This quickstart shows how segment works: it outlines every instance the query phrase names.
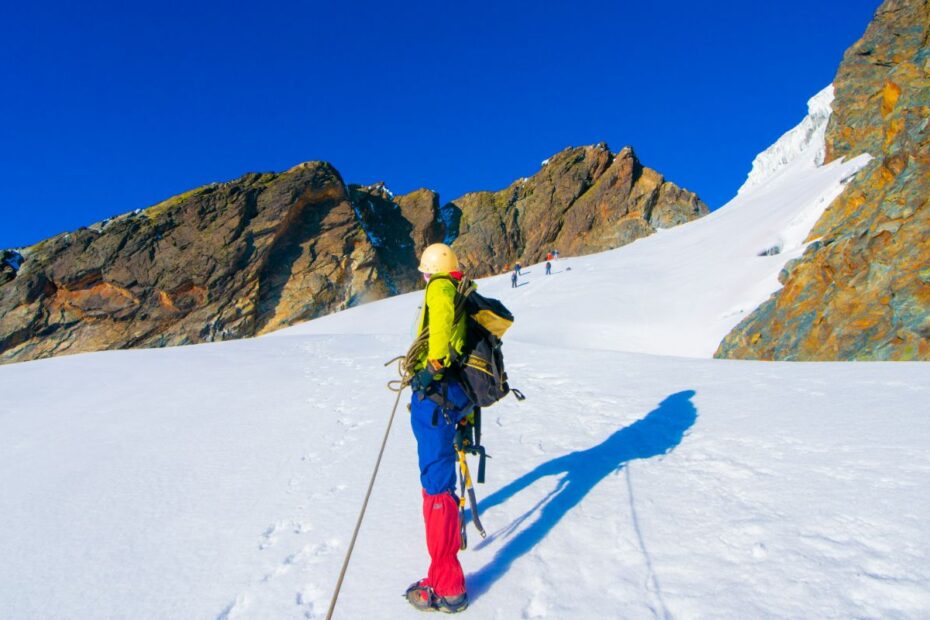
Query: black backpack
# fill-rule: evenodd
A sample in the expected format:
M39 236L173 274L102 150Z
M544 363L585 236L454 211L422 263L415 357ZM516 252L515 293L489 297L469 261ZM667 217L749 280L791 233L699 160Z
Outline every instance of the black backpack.
M457 285L454 320L456 324L464 315L466 336L462 353L452 356L451 365L467 395L475 406L484 407L495 403L511 393L520 401L525 398L521 392L509 386L502 350L502 336L513 324L514 316L499 300L488 298L476 292L476 287L470 279L464 277Z

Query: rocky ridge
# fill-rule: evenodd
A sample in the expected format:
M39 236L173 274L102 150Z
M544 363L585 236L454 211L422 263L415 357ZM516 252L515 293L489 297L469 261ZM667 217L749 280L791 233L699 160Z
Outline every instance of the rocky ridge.
M144 210L113 218L94 226L51 238L23 251L25 259L16 277L0 287L0 355L4 361L32 359L63 353L115 348L176 345L255 335L289 324L297 315L308 319L346 304L391 293L387 285L395 274L378 260L378 251L359 222L348 191L337 171L327 164L313 161L280 174L249 174L233 182L204 186Z
M631 147L626 147L615 155L604 143L595 146L569 147L547 160L540 171L532 177L517 180L507 188L496 192L477 192L467 194L445 206L452 229L457 235L452 246L467 265L482 273L495 273L518 261L528 264L543 259L549 250L558 249L561 255L583 255L621 246L653 233L658 228L668 228L708 214L708 208L696 195L669 182L657 171L642 166Z
M874 157L824 213L810 233L808 251L783 272L784 287L736 327L722 342L715 356L731 358L797 360L930 360L930 243L926 242L930 225L930 0L886 0L879 8L862 38L846 52L834 82L835 97L826 135L825 162L867 153Z
M617 247L664 227L685 222L708 212L696 196L664 180L661 174L641 166L629 147L614 156L604 144L567 149L551 158L534 177L519 180L501 192L473 192L440 207L439 195L425 188L396 197L381 183L365 186L346 184L337 170L325 162L307 162L282 173L248 174L236 180L193 189L153 206L52 238L18 252L4 251L0 258L0 363L97 350L180 345L253 336L367 301L414 290L420 284L416 257L427 244L445 240L454 244L472 276L493 274L516 260L535 261L555 247L565 256Z

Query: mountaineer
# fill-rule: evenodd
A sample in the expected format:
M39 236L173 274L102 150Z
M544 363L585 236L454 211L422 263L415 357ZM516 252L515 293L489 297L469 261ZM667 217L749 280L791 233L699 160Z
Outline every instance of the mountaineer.
M408 601L418 609L456 613L464 610L468 605L464 574L457 556L461 543L459 500L455 493L457 456L454 442L459 422L473 411L473 405L460 383L448 371L454 356L460 354L465 344L465 319L455 320L456 286L463 278L456 255L447 245L438 243L429 246L423 251L418 269L426 282L425 299L418 323L418 335L428 328L428 347L416 362L411 386L413 391L410 407L412 430L416 437L428 553L431 560L427 576L411 585L405 594Z

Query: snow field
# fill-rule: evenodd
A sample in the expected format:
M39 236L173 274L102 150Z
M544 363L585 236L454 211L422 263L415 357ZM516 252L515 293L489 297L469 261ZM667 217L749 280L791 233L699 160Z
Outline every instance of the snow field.
M554 261L552 277L533 264L514 291L506 274L481 281L481 292L501 299L517 317L504 346L512 385L526 392L528 401L507 400L484 411L484 442L490 454L486 484L477 487L487 540L470 528L470 549L460 555L472 600L467 618L930 618L930 497L925 490L930 467L929 365L917 363L767 363L708 360L724 335L778 287L777 274L789 259L802 254L809 228L868 156L817 168L823 133L825 93L811 99L811 116L760 157L752 180L731 203L706 217L604 254ZM407 350L422 292L372 303L252 340L158 350L107 352L0 366L0 618L265 619L324 618L395 396L384 387L396 372L382 363ZM415 446L402 401L335 614L335 618L420 618L400 594L427 569Z
M924 413L930 369L922 364L774 364L695 360L508 343L513 380L530 398L522 404L511 399L485 411L485 443L490 453L487 484L477 487L487 541L470 528L471 549L460 555L474 599L473 618L544 618L921 617L930 606L930 541L925 533L930 504L924 489L930 461L923 444L930 422ZM6 398L0 410L0 472L6 492L0 498L0 548L7 561L0 565L0 601L8 618L62 617L323 618L394 398L382 385L393 373L381 364L407 342L400 336L294 336L165 350L95 354L4 367L0 379ZM405 410L400 410L337 609L337 618L380 617L417 617L399 594L426 569L415 452Z

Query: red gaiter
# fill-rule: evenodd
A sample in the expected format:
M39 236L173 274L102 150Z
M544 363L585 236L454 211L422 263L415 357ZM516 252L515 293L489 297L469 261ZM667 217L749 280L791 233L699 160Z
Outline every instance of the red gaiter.
M426 529L427 546L431 561L428 573L428 582L436 594L443 597L456 596L465 592L464 575L457 556L460 546L460 540L458 506L453 496L449 493L430 495L423 489L423 510Z

